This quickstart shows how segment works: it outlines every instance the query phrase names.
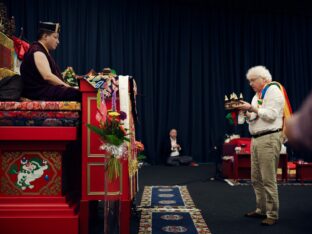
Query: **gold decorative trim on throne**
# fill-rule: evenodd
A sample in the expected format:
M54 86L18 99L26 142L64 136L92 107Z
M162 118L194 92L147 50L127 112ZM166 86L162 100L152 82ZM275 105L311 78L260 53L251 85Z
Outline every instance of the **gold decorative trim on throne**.
M91 179L91 166L103 166L104 168L104 163L88 163L87 170L87 195L101 195L112 196L121 195L123 190L122 182L123 176L123 167L121 163L121 173L119 179L119 191L111 192L106 192L106 194L104 190L102 191L91 191L91 183L90 185ZM108 180L108 176L106 176L107 181Z

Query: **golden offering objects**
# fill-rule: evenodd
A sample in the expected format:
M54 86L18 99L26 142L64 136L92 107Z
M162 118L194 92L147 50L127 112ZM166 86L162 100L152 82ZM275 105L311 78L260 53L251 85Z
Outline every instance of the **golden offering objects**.
M240 101L244 100L243 99L243 95L241 92L238 99L238 97L237 94L233 92L233 93L230 94L230 98L228 99L227 95L225 95L225 109L228 110L234 110L238 109L239 104L240 106Z

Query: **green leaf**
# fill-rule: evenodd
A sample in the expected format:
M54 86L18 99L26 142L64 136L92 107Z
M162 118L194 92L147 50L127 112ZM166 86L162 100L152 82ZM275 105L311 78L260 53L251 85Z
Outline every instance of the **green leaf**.
M114 135L106 135L104 139L105 139L106 142L117 146L121 145L123 142L123 141L124 140L120 139Z
M139 154L138 153L137 158L138 161L142 161L147 158L146 157L144 154L143 154Z
M101 136L103 136L103 130L100 128L96 126L89 124L87 124L87 127L92 131L97 134Z
M113 156L108 160L107 165L107 172L109 180L110 181L112 181L116 179L120 176L121 172L121 168L120 161L116 158Z
M130 139L126 137L123 137L123 140L129 142L130 142Z

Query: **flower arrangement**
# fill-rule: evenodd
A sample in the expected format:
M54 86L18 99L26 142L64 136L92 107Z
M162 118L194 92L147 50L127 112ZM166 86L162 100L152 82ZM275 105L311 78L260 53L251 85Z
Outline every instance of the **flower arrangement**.
M127 136L131 133L127 133L128 129L125 129L121 121L126 119L127 117L126 113L121 111L116 111L115 99L113 95L112 101L113 103L112 110L107 110L104 99L98 103L98 112L96 118L99 123L99 127L93 125L87 124L87 126L90 130L99 135L102 142L100 149L105 150L107 154L108 158L105 165L105 168L108 173L109 180L111 181L119 177L121 172L120 159L126 155L127 150L127 146L126 142L130 141ZM100 97L104 94L99 91Z

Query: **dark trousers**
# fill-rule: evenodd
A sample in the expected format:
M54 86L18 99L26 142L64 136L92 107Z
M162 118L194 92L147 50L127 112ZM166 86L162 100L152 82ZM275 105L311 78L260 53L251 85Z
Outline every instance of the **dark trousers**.
M72 87L67 87L60 85L48 85L39 90L36 88L37 89L28 88L24 88L24 90L22 96L28 98L32 100L56 101L74 101L81 102L81 93L78 89L70 88Z
M167 164L173 166L185 165L189 165L193 160L192 157L188 156L170 156L167 160Z
M81 102L81 94L79 90L74 88L62 86L61 85L53 86L52 85L48 88L47 88L45 93L43 94L42 95L41 99L43 100L62 101L76 101Z

